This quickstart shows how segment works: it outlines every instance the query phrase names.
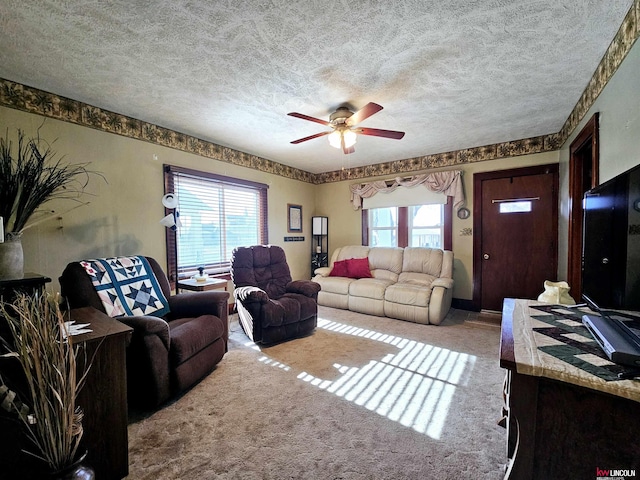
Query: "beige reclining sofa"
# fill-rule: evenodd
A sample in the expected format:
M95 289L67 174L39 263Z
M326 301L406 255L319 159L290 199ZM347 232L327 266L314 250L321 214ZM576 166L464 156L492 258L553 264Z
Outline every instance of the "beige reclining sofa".
M346 246L334 250L329 267L316 268L313 280L322 286L318 296L318 304L378 316L385 316L418 323L439 325L451 307L453 284L452 274L453 268L453 252L429 248L408 247L404 248L355 246ZM335 263L345 260L367 258L370 272L371 278L353 278L349 276L331 276Z

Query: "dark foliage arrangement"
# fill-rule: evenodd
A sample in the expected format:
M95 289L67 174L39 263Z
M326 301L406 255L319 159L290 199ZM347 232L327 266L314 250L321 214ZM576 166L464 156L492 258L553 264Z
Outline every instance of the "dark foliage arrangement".
M72 464L77 456L77 451L82 434L82 412L76 404L77 396L84 383L91 361L83 357L84 369L77 370L78 355L84 351L81 346L73 345L68 336L64 318L59 306L59 298L49 294L27 295L22 293L11 303L0 302L0 314L7 320L11 336L10 340L0 337L0 359L13 357L17 359L24 373L27 390L17 397L13 385L6 385L7 379L0 378L0 392L4 397L1 407L14 413L21 419L34 448L25 451L45 462L50 471L57 471Z
M63 163L62 159L56 159L56 154L47 142L38 137L27 138L22 130L18 130L18 142L15 150L7 132L4 138L0 138L0 215L3 219L4 232L7 240L19 235L30 226L29 221L43 203L59 198L73 199L79 202L78 198L88 183L89 173L86 168L87 164L73 164Z

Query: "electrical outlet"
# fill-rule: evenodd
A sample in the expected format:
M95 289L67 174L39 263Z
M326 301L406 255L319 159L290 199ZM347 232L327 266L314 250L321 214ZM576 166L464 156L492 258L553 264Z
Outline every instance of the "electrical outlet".
M460 236L471 236L472 234L472 228L464 228L460 230Z

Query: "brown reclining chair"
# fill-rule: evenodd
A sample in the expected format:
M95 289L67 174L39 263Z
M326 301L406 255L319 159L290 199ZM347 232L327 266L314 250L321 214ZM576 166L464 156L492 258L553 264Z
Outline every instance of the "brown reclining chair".
M229 293L218 291L188 293L172 295L168 279L154 258L146 257L169 304L169 312L162 317L150 316L119 316L115 318L133 328L132 340L127 349L128 404L145 407L155 407L195 384L208 374L223 357L227 350L228 338L228 303ZM60 279L62 297L68 301L69 308L93 307L106 314L104 306L83 266L77 261L67 265Z
M232 280L235 286L234 295L240 323L246 334L256 343L271 344L309 334L317 327L317 298L320 288L319 284L306 280L292 281L284 251L281 247L270 245L259 245L248 247L238 247L232 252L231 269Z

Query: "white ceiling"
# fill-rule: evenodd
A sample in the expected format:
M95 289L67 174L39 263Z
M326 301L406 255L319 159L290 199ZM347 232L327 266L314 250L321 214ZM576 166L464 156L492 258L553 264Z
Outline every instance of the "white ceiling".
M0 77L315 173L414 157L554 133L563 126L634 0L378 0L259 0L253 1L139 0L3 0L0 4ZM406 131L404 140L360 136L351 156L329 146L325 137L292 146L290 141L327 130L321 125L285 115L292 111L328 120L329 114L344 103L357 110L369 102L380 103L385 109L364 121L360 126Z

